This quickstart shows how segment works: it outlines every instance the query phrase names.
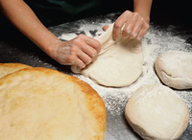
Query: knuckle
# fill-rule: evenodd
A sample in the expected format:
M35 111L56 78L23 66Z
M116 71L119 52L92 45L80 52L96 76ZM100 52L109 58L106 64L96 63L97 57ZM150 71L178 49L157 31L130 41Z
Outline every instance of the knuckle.
M144 26L144 30L148 31L150 27L148 24Z
M120 28L121 25L117 22L114 23L114 28L116 29Z
M75 58L75 57L71 55L67 57L67 61L72 62L74 62Z
M139 13L135 12L133 13L135 18L139 18L140 17Z
M146 24L146 28L149 29L150 27L150 25L148 24Z
M78 38L84 38L86 36L84 34L80 34L79 36L78 34Z
M73 53L77 52L77 51L76 47L72 46L74 47L71 47L71 51L70 49L71 53Z
M73 47L78 44L79 44L80 40L78 37L76 37L71 44L72 46Z
M117 31L114 31L114 29L112 33L114 35L112 36L116 36L114 37L118 36L118 35Z
M128 10L127 10L123 13L128 14L131 12Z
M78 35L75 39L74 42L79 42L85 38L85 35L83 34Z
M122 35L124 37L126 37L128 35L128 31L127 30L123 30Z
M96 40L95 43L95 48L97 49L101 46L100 42Z
M93 50L92 53L92 57L95 57L97 55L97 51Z

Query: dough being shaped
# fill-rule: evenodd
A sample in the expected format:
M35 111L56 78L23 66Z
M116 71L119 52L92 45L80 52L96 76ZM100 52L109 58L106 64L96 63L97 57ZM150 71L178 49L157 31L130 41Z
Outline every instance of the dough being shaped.
M27 68L31 68L32 67L24 64L18 63L0 63L0 78L1 78L9 74L17 71L21 69Z
M180 138L183 133L187 127L189 119L189 113L188 108L184 101L171 89L165 86L158 84L153 84L151 85L145 85L136 90L129 100L126 106L125 110L125 114L126 118L133 129L136 132L144 139L147 140L174 140Z
M70 67L74 73L80 73L89 78L95 81L99 84L106 86L115 87L119 87L126 86L131 84L138 79L142 72L143 68L143 58L141 45L141 41L134 39L130 39L122 37L121 36L119 40L115 41L114 42L112 35L113 25L111 25L107 31L102 35L97 38L96 38L101 44L101 51L95 61L89 65L85 68L81 70L75 66Z
M54 70L43 68L26 68L8 75L0 79L0 138L3 140L104 140L104 137L106 125L106 112L105 105L102 99L98 94L91 86L75 77L64 74Z
M178 51L166 51L168 52L161 53L157 58L155 64L155 69L159 77L163 83L170 87L172 87L176 89L188 89L192 88L192 54L190 54L186 52Z

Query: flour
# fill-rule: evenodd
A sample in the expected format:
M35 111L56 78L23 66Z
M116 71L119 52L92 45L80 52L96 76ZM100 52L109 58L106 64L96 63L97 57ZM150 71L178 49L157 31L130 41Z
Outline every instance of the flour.
M74 33L71 33L67 34L63 34L57 38L65 40L70 40L76 37L77 35Z
M156 59L160 53L170 50L178 50L191 53L192 55L192 48L190 44L186 43L186 40L184 39L180 36L176 36L172 35L172 33L168 31L158 29L152 25L151 26L150 31L143 37L142 42L142 50L144 58L143 72L139 79L134 83L131 85L127 87L117 88L113 88L105 87L98 85L91 80L81 75L73 75L84 81L90 84L99 94L103 99L106 105L107 111L108 111L113 115L119 115L123 113L126 104L128 100L134 92L137 89L141 86L147 84L161 83L155 72L154 68L154 64ZM93 37L97 36L103 33L102 28L105 25L111 24L113 22L109 20L105 21L107 22L99 23L87 23L89 24L82 23L82 24L78 30L80 31L84 31L87 36ZM188 106L190 114L192 114L192 91L188 91L182 90L179 91L175 90L182 98ZM68 37L67 34L62 34L64 35L59 36L60 39L68 40L75 34L70 34ZM190 116L190 120L189 123L191 126L192 122L192 116ZM94 33L93 35L93 31L95 31Z
M190 66L191 64L190 63L192 59L192 55L188 53L179 51L168 51L166 52L160 55L162 56L160 58L159 56L161 63L162 61L165 66L165 71L168 75L172 74L171 76L171 77L176 78L192 78L192 72L191 74L192 68ZM188 68L187 70L184 68ZM172 70L172 73L171 72Z

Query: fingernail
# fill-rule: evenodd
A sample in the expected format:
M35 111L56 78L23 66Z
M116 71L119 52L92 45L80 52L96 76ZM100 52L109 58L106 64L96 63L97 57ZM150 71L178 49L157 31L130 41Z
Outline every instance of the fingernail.
M96 55L92 55L92 58L96 57L94 56Z
M138 34L134 34L133 37L135 38L137 35Z
M139 37L135 38L140 41L141 41L141 38Z
M75 64L74 61L71 61L71 65L74 65Z
M80 69L86 68L85 67L85 65L78 66L80 67Z
M128 36L131 32L132 31L127 31Z
M115 41L118 40L118 36L113 36L113 37Z
M87 64L90 64L91 62L91 60L89 60Z

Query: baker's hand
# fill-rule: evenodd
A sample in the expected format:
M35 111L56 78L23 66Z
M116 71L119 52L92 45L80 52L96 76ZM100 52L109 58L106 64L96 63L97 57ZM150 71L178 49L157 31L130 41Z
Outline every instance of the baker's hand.
M94 59L100 51L100 42L90 37L84 35L80 35L75 38L69 41L63 42L62 41L56 44L54 51L54 54L52 58L54 59L61 64L68 65L75 65L81 68L83 68L94 60Z
M125 23L125 26L122 32L122 36L125 37L135 38L139 40L148 32L150 26L149 25L148 21L147 21L137 13L136 12L126 11L121 15L119 17L114 24L113 35L114 39L116 40L120 37L121 31L121 29Z

